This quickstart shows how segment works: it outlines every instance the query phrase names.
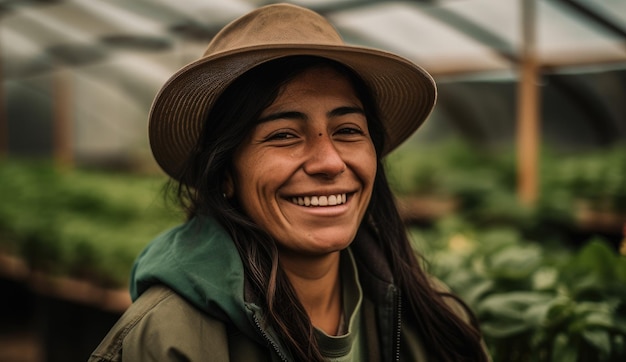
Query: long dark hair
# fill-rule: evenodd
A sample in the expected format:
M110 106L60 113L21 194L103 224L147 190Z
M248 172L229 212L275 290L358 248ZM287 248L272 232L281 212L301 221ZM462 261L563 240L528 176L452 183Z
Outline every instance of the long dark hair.
M420 265L421 258L412 248L387 181L380 153L384 146L385 133L369 89L355 73L339 63L322 58L307 56L292 56L271 61L254 68L235 80L222 94L212 109L198 142L180 177L184 182L178 183L176 197L190 218L200 215L208 215L219 221L230 234L240 253L249 283L257 302L267 309L267 322L275 329L284 345L296 360L323 361L314 334L314 328L287 277L278 264L278 251L274 239L247 217L235 200L224 197L225 175L233 171L232 160L234 153L258 120L262 111L272 103L283 85L305 70L314 67L329 66L348 77L364 107L369 129L377 154L378 169L373 188L372 198L363 222L370 224L393 272L395 280L414 319L425 346L431 355L442 361L487 361L482 349L480 333L477 326L465 323L443 302L442 294L434 290Z

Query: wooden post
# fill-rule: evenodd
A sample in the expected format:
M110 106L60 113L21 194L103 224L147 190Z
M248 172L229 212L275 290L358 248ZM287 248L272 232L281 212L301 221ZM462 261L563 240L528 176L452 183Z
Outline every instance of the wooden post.
M53 75L53 143L54 151L53 149L55 163L62 168L67 168L73 166L74 160L73 150L72 113L71 99L70 76L69 70L61 66Z
M517 147L518 197L521 203L528 206L534 205L538 196L538 166L540 122L539 101L539 92L537 84L537 59L535 46L536 36L536 0L521 0L522 26L522 42L520 72L520 78L518 82L517 123Z

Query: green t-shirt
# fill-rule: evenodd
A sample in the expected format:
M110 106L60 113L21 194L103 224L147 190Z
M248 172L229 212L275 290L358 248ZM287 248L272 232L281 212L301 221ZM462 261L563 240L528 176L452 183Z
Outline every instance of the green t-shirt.
M364 360L367 354L360 322L361 318L362 290L359 282L357 268L351 251L349 249L341 254L340 269L342 285L343 309L343 322L347 321L347 328L340 326L340 333L336 336L331 336L316 328L315 331L317 340L322 354L332 362L341 362L360 361Z

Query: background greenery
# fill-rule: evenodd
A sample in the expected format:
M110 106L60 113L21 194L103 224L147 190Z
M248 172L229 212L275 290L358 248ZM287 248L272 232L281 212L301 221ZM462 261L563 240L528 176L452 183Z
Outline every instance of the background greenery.
M105 287L122 287L126 285L133 260L146 244L159 233L182 220L182 215L166 205L163 190L165 177L104 172L75 169L61 171L48 162L10 162L0 163L0 194L2 198L0 205L0 250L23 258L32 268L52 274L83 278Z
M477 228L456 217L446 217L430 230L413 229L412 233L416 246L429 261L428 267L432 273L444 281L467 302L477 315L487 343L495 361L622 361L626 359L626 258L617 254L614 248L601 238L590 239L582 248L574 250L560 245L525 239L517 229L511 227Z
M561 155L544 150L541 162L541 197L533 208L519 206L515 194L516 175L513 151L487 152L458 141L430 147L406 145L388 158L389 175L399 199L412 197L454 201L454 209L410 228L415 247L429 260L427 268L461 295L479 317L489 347L496 361L626 361L626 258L619 253L620 228L595 233L591 230L581 231L579 213L583 210L614 216L613 220L625 220L626 208L626 149L617 148L572 155ZM0 163L0 252L20 257L34 269L52 274L84 279L105 287L125 287L133 259L147 243L162 231L182 221L182 214L167 206L163 192L164 176L104 172L81 169L60 170L45 162L5 161Z

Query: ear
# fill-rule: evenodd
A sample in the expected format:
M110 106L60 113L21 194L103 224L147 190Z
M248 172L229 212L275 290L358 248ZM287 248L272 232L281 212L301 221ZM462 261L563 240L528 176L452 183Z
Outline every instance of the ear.
M225 176L223 184L223 192L225 197L229 199L233 197L235 189L234 188L234 182L230 171L228 171Z

